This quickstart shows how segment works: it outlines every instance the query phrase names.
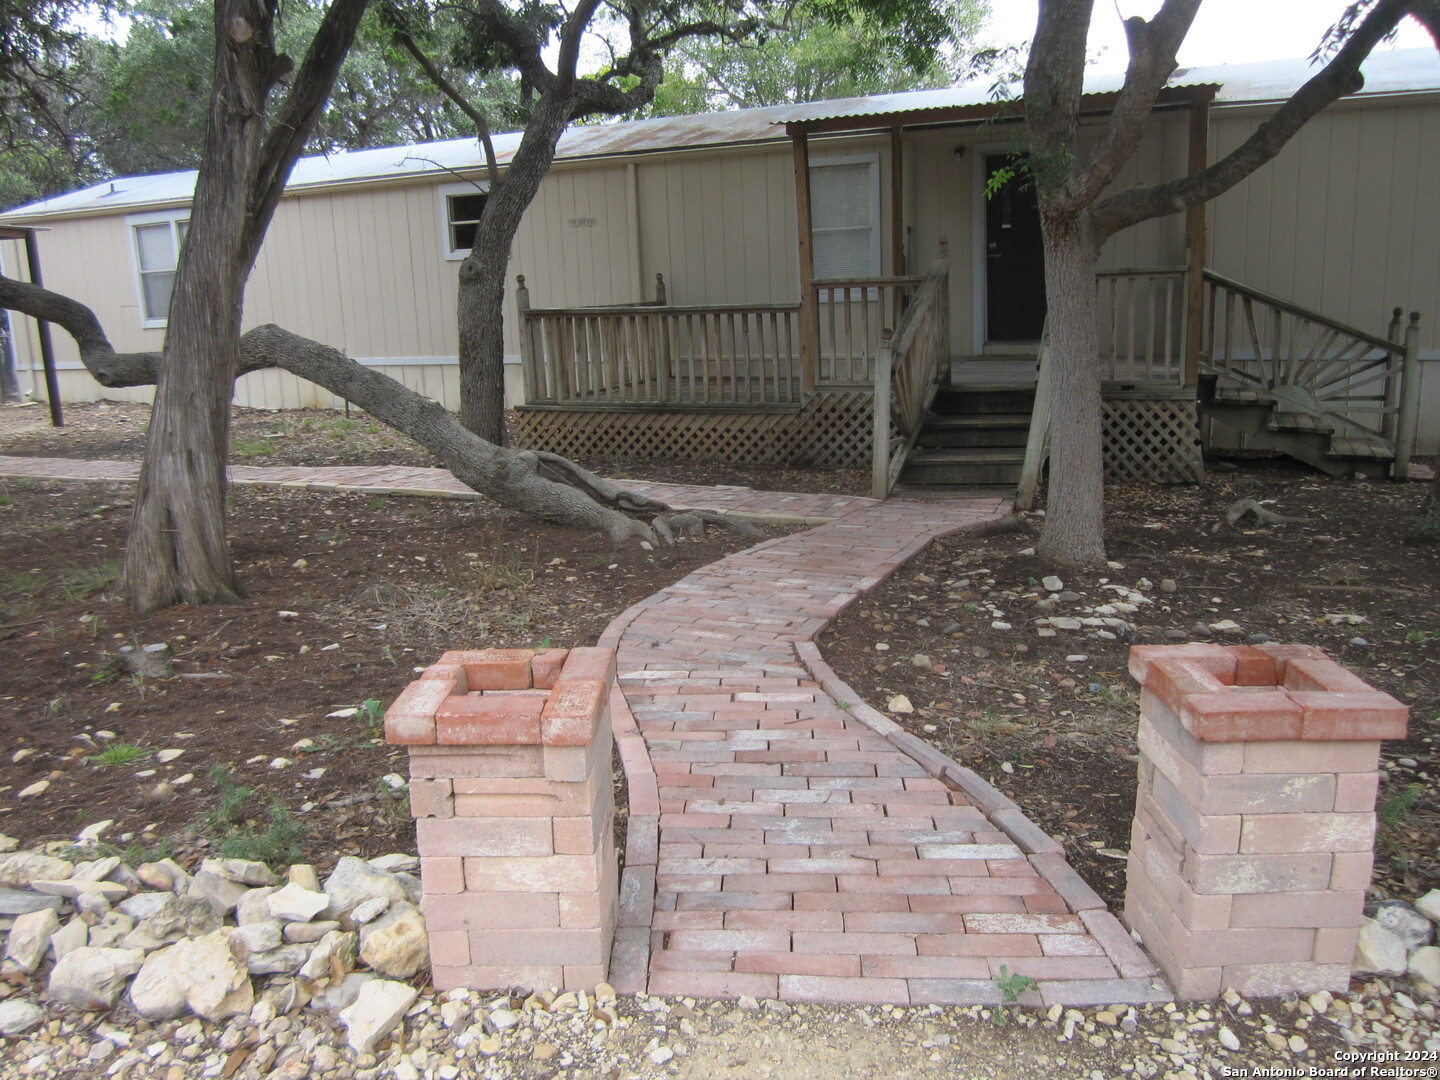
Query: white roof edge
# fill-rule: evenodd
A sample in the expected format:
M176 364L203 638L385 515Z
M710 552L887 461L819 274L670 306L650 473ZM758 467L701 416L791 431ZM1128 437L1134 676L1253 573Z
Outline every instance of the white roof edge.
M676 117L662 117L570 128L557 146L557 164L646 153L721 148L783 141L785 122L840 117L862 119L866 116L979 104L989 101L988 86L972 83L942 89ZM326 188L412 179L432 181L450 174L476 172L484 166L476 139L469 138L414 145L354 151L302 158L294 169L286 194L298 194ZM187 205L193 196L195 170L120 178L0 213L0 223L20 226L53 219L132 213ZM1214 108L1266 105L1287 99L1316 69L1306 59L1178 69L1170 85L1218 85ZM1403 96L1440 94L1440 54L1429 48L1376 52L1365 63L1366 88L1349 100L1381 100ZM1118 90L1124 76L1095 74L1087 77L1087 94ZM520 133L505 133L494 137L497 159L506 163L519 145Z

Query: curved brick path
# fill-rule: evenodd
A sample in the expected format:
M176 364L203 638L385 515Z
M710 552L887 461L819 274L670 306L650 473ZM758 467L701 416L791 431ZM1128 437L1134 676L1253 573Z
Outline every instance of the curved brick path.
M872 588L935 537L993 520L1009 510L1003 499L924 503L629 482L625 485L676 505L822 525L730 556L653 595L616 619L600 642L617 647L619 689L611 695L615 730L630 789L630 820L611 980L621 991L716 997L750 995L800 1001L996 1004L1002 972L1032 976L1039 986L1020 1000L1068 1004L1170 1000L1154 966L1064 859L1060 848L993 787L864 704L822 661L812 639L857 595ZM234 467L232 483L422 496L477 497L444 470L401 467ZM0 456L0 476L133 482L137 463Z
M994 788L860 702L821 660L811 641L857 594L871 588L934 537L994 519L1009 509L1000 499L926 504L895 501L859 508L821 527L759 545L701 569L621 615L601 641L618 647L619 694L611 695L616 731L630 783L630 820L621 917L611 976L618 988L670 995L778 997L785 1000L920 1003L998 1003L1001 969L1038 980L1033 1000L1077 1004L1169 999L1153 965L1064 860L1059 847Z

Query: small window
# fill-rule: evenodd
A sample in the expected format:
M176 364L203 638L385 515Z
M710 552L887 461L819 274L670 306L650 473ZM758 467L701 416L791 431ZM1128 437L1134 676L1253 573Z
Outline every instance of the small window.
M488 196L486 191L473 184L454 184L441 187L442 208L444 219L446 258L457 259L465 257L473 247L480 218Z
M146 327L159 327L167 324L180 248L188 233L188 218L151 218L132 224L142 323Z
M878 217L878 189L875 182L875 160L849 160L811 164L810 171L810 193L814 270L815 279L871 277L880 274L880 250L876 221Z

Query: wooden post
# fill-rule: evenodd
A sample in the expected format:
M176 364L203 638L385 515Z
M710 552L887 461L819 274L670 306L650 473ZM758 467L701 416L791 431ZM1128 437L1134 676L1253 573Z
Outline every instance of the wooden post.
M38 339L45 376L50 416L53 427L63 427L63 416L49 320L37 319L36 324ZM30 282L38 287L44 287L34 229L25 229L24 240Z
M906 272L906 261L904 245L903 167L903 149L902 128L898 125L891 127L890 152L891 156L890 183L891 276L903 276ZM903 310L901 290L896 288L893 299L894 307L891 317L897 325Z
M1404 338L1404 354L1401 378L1399 422L1397 426L1393 475L1396 480L1408 480L1410 457L1413 452L1420 404L1419 311L1411 311Z
M1205 207L1203 203L1190 207L1185 218L1188 253L1188 268L1186 282L1186 315L1184 335L1184 378L1186 387L1195 387L1198 381L1204 301L1204 273L1206 252ZM1191 102L1189 113L1189 152L1188 171L1192 175L1205 169L1208 158L1208 99Z
M1385 397L1384 401L1385 411L1382 420L1382 436L1393 444L1396 438L1402 401L1403 369L1404 352L1402 342L1403 308L1395 306L1387 331L1387 339L1401 347L1387 356L1387 366L1390 370L1384 383ZM1400 360L1396 364L1397 354Z
M813 285L814 269L812 227L810 208L810 184L807 134L803 129L792 134L796 182L798 258L799 264L801 319L801 358L802 392L814 391L817 379L819 331Z
M667 293L665 284L662 273L657 272L655 276L656 280L655 293L655 301L658 306L664 306L667 301Z
M891 374L893 359L891 347L892 330L884 328L881 335L881 344L875 366L873 390L874 419L873 426L872 475L872 496L877 499L886 499L889 494L890 444Z
M524 397L527 404L534 403L537 399L536 391L537 381L531 322L526 315L531 305L524 275L517 275L516 299L519 316L519 335L522 363L522 381Z

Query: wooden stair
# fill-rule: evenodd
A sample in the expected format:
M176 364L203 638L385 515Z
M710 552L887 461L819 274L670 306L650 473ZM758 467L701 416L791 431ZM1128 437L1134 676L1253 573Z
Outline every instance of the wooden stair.
M1248 437L1252 447L1276 450L1334 476L1388 477L1395 455L1395 446L1381 437L1365 434L1316 413L1301 410L1265 390L1222 383L1213 375L1200 378L1199 406L1202 417L1222 423Z
M1034 399L1034 386L1012 381L955 381L940 389L893 493L910 498L972 497L979 495L1013 495L1022 467Z

